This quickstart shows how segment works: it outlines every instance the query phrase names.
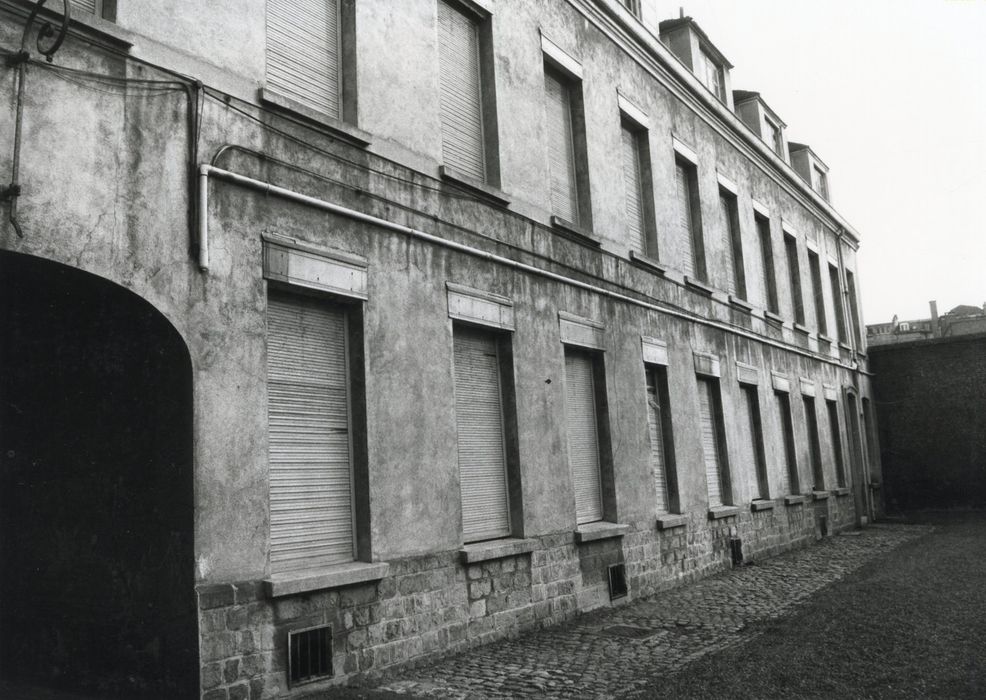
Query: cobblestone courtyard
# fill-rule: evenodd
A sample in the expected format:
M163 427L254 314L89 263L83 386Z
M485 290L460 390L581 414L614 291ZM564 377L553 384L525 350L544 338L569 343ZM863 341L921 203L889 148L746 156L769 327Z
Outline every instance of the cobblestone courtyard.
M503 698L529 697L573 698L650 697L653 680L669 676L688 663L724 649L751 642L764 632L766 622L791 614L810 597L878 557L934 530L931 526L902 524L875 525L861 531L842 534L802 549L733 570L617 608L597 611L563 624L467 652L434 665L405 671L371 690L355 691L352 697Z

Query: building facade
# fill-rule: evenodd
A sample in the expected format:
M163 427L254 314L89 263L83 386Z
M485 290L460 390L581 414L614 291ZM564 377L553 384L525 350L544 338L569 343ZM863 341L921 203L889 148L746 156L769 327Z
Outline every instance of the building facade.
M623 602L729 567L733 552L766 557L878 515L880 468L875 436L862 411L871 394L856 282L858 235L829 203L828 170L809 148L787 143L784 123L755 92L732 91L729 62L690 17L664 21L658 2L449 0L238 0L224 3L74 0L64 42L55 49L63 3L48 1L31 23L32 1L0 0L0 43L7 57L0 171L11 172L0 235L3 311L3 594L24 604L0 609L4 673L114 693L227 698L292 696ZM44 20L56 29L35 41Z
M942 315L938 315L937 304L934 300L929 302L930 318L902 321L897 319L896 314L890 323L870 324L866 326L868 347L927 339L986 333L986 304L981 307L966 305L958 305Z

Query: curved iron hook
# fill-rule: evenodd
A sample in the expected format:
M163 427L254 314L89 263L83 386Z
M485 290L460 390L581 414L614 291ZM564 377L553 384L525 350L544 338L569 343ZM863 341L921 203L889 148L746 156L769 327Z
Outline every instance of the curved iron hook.
M71 9L70 0L62 0L63 13L57 33L50 21L45 20L39 30L36 42L38 51L45 56L47 61L51 62L54 54L58 51L65 38L71 19ZM21 43L21 53L26 53L29 33L36 17L47 0L38 0L27 19ZM49 46L45 47L43 42L54 35L54 37Z

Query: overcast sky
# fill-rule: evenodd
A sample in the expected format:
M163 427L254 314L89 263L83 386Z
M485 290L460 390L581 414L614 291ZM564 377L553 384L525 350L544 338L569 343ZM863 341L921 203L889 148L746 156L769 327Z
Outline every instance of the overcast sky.
M788 139L809 144L829 167L832 203L861 235L859 282L866 323L928 317L928 300L937 299L940 313L960 304L983 305L986 297L986 0L661 0L665 18L677 17L681 5L733 64L732 89L756 90L787 124Z

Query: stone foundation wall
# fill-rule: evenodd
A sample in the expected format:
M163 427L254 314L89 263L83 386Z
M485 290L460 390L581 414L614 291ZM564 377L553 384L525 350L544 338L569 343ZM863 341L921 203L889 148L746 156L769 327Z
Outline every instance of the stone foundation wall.
M778 499L773 509L751 512L748 504L735 515L711 521L704 512L689 513L685 525L661 531L643 522L622 536L578 544L570 531L533 539L534 551L464 565L458 551L391 561L388 575L381 581L269 599L261 581L199 587L202 698L206 700L254 700L291 694L287 681L287 632L330 624L333 638L333 678L297 687L299 694L403 665L420 663L536 627L560 622L580 612L610 604L608 570L611 564L625 563L628 595L616 602L623 603L731 567L730 538L740 536L746 560L762 558L815 541L819 513L827 514L830 535L853 522L852 498L833 495L826 500L787 505Z

